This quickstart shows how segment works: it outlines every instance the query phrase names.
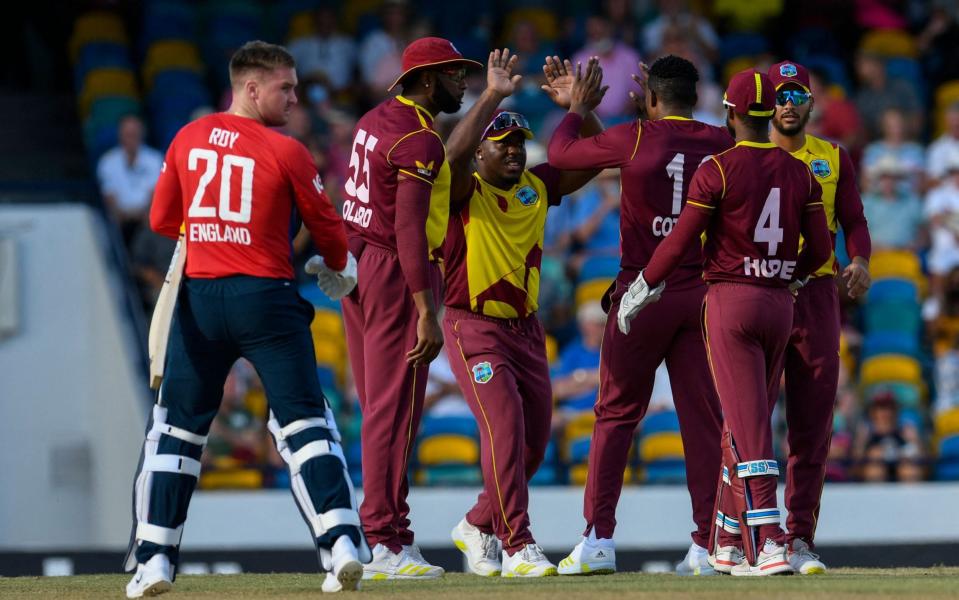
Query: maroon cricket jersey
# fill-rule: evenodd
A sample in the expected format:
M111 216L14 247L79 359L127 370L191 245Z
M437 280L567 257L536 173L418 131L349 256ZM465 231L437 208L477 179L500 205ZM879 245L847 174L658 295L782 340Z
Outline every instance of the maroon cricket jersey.
M733 140L725 129L680 117L671 117L641 122L637 121L614 126L595 136L579 139L577 135L583 118L570 112L562 121L550 141L548 159L552 166L562 169L587 169L617 167L621 169L621 268L628 270L641 270L646 266L660 242L670 234L685 203L690 183L696 170L704 160L733 146ZM690 246L679 267L668 279L671 290L700 281L702 270L702 253L698 246Z
M445 237L449 208L449 168L445 160L445 148L439 136L433 129L433 116L424 108L401 95L383 102L361 117L355 128L350 163L350 175L344 186L343 217L347 225L348 236L391 251L397 252L396 228L396 198L398 178L403 177L419 180L431 187L429 207L425 207L428 251L434 259Z
M186 275L196 278L213 278L237 275L292 279L292 239L298 233L300 216L312 236L313 242L329 267L338 270L346 266L346 234L343 223L326 194L309 151L296 140L273 130L253 119L225 113L217 113L199 119L183 127L170 144L153 197L150 218L153 231L176 240L183 225L187 249Z
M807 210L822 210L822 190L805 164L774 144L741 141L732 149L715 156L700 167L692 178L687 202L689 206L713 213L708 225L703 250L705 262L704 275L707 282L727 281L774 287L786 287L795 279L803 212Z

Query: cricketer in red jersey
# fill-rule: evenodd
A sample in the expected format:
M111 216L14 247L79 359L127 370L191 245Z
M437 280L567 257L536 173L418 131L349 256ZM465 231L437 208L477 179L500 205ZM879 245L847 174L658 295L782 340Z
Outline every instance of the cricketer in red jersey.
M201 455L222 397L224 383L231 366L241 356L251 361L263 381L270 407L269 427L279 452L289 466L295 500L313 535L322 566L329 571L323 590L357 589L363 562L371 558L363 533L335 421L318 382L310 327L314 308L296 293L291 262L291 241L304 221L331 274L352 285L344 226L325 193L308 151L299 143L268 128L285 124L296 100L294 60L283 47L251 41L234 54L229 65L234 97L229 112L207 116L185 126L172 141L155 191L150 222L157 232L176 239L182 222L186 232L186 277L179 294L170 333L166 371L151 418L134 487L134 524L126 567L138 569L126 590L129 598L153 595L170 590L178 561L180 540L189 502L199 476Z
M834 252L797 292L792 333L786 350L785 367L786 417L789 454L786 471L785 505L787 509L787 543L789 560L798 574L824 573L826 566L812 551L833 425L834 406L838 387L840 331L839 298L835 279L838 269ZM871 241L856 181L855 169L848 153L837 144L805 133L805 127L814 106L808 71L799 63L784 61L770 67L767 73L777 92L776 113L772 120L771 141L807 164L823 190L823 204L834 248L838 227L842 227L851 262L843 271L850 297L860 297L870 286L869 265Z
M528 484L542 462L548 445L553 401L543 328L536 315L547 210L596 176L597 171L561 171L546 163L527 169L525 142L534 136L524 115L507 111L494 112L502 100L516 90L521 76L511 74L517 58L497 49L489 55L486 90L450 135L447 147L452 176L451 214L444 254L446 259L446 310L443 323L446 345L452 369L479 426L484 487L476 502L450 534L456 546L465 554L469 572L482 576L537 577L557 575L556 569L533 538L528 511ZM565 109L575 96L591 109L600 103L605 92L597 59L590 60L584 76L579 68L574 77L569 70L572 65L551 56L544 67L551 98ZM591 112L584 128L587 134L599 132L602 126Z
M639 316L643 330L653 334L627 336L617 328L615 318L607 321L600 361L600 385L584 500L584 515L587 524L583 540L559 566L561 575L615 571L612 537L616 523L615 515L634 432L647 411L657 367L666 360L686 453L687 481L696 525L689 554L698 556L702 569L679 567L680 573L709 571L705 556L713 513L716 473L719 468L720 409L709 372L700 323L701 303L706 290L701 278L703 256L699 247L690 246L685 252L679 269L669 277L669 299ZM672 232L685 200L694 171L705 158L728 149L734 143L726 130L692 120L698 74L691 62L671 55L657 60L649 70L646 99L649 120L616 125L600 134L580 139L577 134L583 117L573 109L560 124L549 145L549 164L565 169L620 167L622 183L621 224L621 271L608 299L610 314L615 315L621 294L648 262L657 246Z
M688 246L699 245L702 234L706 233L704 275L708 287L703 312L708 358L724 415L723 464L717 496L717 520L721 542L712 557L717 569L737 575L769 575L793 571L787 559L776 496L778 465L773 453L770 415L777 398L786 343L792 326L793 298L788 286L795 280L805 278L828 258L831 248L821 198L821 188L805 165L768 141L768 123L775 109L775 93L768 76L750 69L734 75L726 92L727 124L737 139L736 147L706 160L693 177L686 206L672 235L657 249L644 272L637 277L621 302L618 318L621 327L648 303L659 298L669 274L679 265ZM740 562L734 534L741 532L747 560ZM806 248L799 254L800 234L806 239Z
M421 418L429 364L442 348L442 333L436 315L443 284L438 263L448 220L450 175L443 143L434 128L434 116L440 112L453 113L459 109L465 89L466 67L481 64L464 59L449 41L439 38L422 38L411 43L403 52L403 73L397 80L403 95L388 99L364 115L355 126L350 176L344 187L344 211L350 247L358 261L358 286L342 301L349 355L363 416L361 433L364 499L360 510L366 534L373 548L374 560L365 567L364 577L378 579L440 577L444 571L426 562L415 545L408 517L408 464Z

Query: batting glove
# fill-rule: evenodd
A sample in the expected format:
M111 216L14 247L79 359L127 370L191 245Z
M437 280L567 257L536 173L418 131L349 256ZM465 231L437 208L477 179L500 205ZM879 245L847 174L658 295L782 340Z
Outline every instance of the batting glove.
M357 263L355 257L348 252L347 264L341 271L334 271L327 266L321 256L312 256L305 265L305 272L317 276L317 284L323 292L333 300L339 300L351 292L357 284Z
M661 282L655 289L651 289L643 277L643 272L640 272L636 279L631 283L620 301L617 317L617 324L620 331L624 334L629 334L631 321L645 306L659 300L665 287L665 282Z

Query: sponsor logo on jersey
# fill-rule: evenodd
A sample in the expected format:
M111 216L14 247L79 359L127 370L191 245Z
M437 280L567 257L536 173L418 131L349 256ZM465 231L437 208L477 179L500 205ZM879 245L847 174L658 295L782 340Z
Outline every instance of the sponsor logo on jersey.
M815 176L819 178L825 178L831 175L831 168L829 162L823 159L815 159L810 164L810 169Z
M523 206L530 206L536 204L539 198L538 193L530 186L522 186L515 194L516 197Z
M485 361L475 364L472 369L474 379L477 383L484 384L490 381L493 376L493 370L490 361Z
M429 163L424 163L420 161L415 161L416 169L419 174L429 177L433 176L434 161L430 161Z
M795 65L786 63L780 66L780 75L784 77L796 77L798 73L797 67Z

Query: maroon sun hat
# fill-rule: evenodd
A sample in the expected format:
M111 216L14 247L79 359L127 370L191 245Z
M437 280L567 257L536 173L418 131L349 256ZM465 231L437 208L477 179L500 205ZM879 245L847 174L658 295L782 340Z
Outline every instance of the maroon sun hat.
M808 70L803 66L797 63L790 61L783 61L770 67L767 74L777 92L784 85L790 83L798 85L806 92L811 92L810 76Z
M476 61L464 58L451 41L437 37L424 37L411 42L404 50L402 56L402 64L403 72L387 90L390 91L412 72L425 68L443 65L453 65L457 64L468 67L474 67L483 68L482 64Z
M775 113L776 95L774 87L768 76L753 69L746 69L734 75L730 81L723 99L724 105L732 108L738 114L760 117L771 117Z

